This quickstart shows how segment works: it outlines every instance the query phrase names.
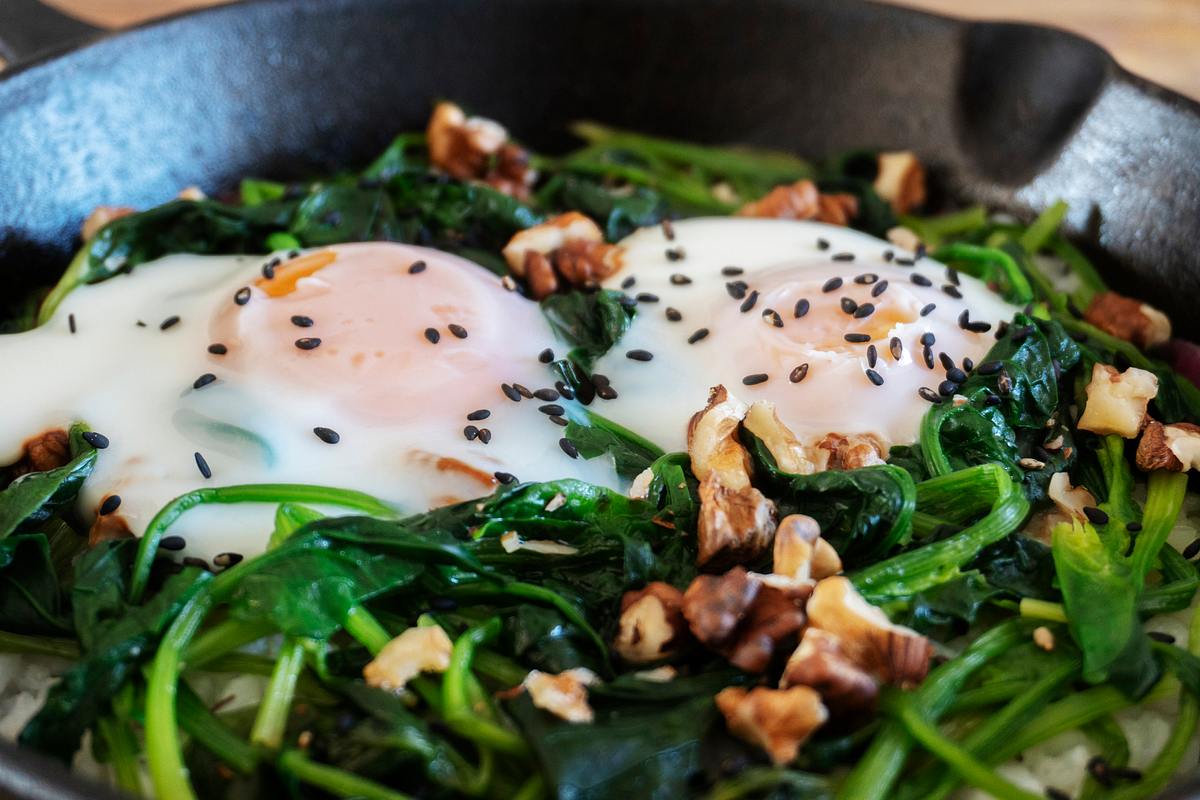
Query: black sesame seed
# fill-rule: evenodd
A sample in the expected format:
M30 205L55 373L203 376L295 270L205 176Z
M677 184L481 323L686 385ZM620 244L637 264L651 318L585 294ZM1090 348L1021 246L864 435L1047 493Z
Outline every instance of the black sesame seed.
M558 404L552 403L547 403L538 407L538 411L544 414L554 416L562 416L565 412L564 407Z
M102 516L110 514L114 512L120 507L122 500L119 495L114 494L106 497L101 504L98 512Z
M931 332L926 331L920 338L919 341L923 346L932 346L936 341L935 335Z
M910 267L915 266L916 261L912 258L904 257L894 257L894 263L899 266Z
M675 241L675 232L671 219L665 218L661 222L661 227L665 238L669 241Z
M892 262L895 257L894 250L888 249L883 252L882 257L885 262Z
M1008 332L1010 326L1007 321L1001 321L998 325L994 335L997 340L1003 338Z
M671 275L669 279L671 284L679 286L691 284L693 282L691 278L685 275L678 273L676 273Z
M501 471L494 472L495 479L500 483L506 485L513 484L518 482L516 476L510 473Z
M763 320L777 328L782 328L784 324L780 315L773 309L768 308L763 310L762 315Z
M501 390L507 398L514 402L519 402L521 399L521 395L517 390L507 383L501 383Z
M927 245L923 242L919 242L914 252L915 259L918 260L925 257L927 252Z
M481 443L486 444L490 443L492 436L490 429L486 428L479 428L478 438Z
M478 421L486 419L492 415L489 409L478 409L467 414L465 418L469 421Z
M210 467L203 455L199 452L194 452L194 459L197 467L202 476L206 479L211 478L212 474Z
M868 334L862 333L846 333L843 338L846 342L853 343L865 343L870 341L872 337Z
M920 387L918 391L919 396L929 402L935 404L941 403L941 397L933 390L926 387Z
M92 431L86 431L82 433L83 440L93 447L100 450L105 449L109 446L110 442L108 437L98 432Z
M956 286L960 286L960 280L958 271L952 267L947 267L946 272L947 281Z
M745 269L735 266L726 266L721 269L721 275L729 277L735 277L743 274Z
M1151 631L1147 635L1154 640L1166 644L1174 644L1176 640L1174 636L1165 632Z
M228 351L226 345L219 343L215 343L208 346L207 352L214 355L225 355Z
M875 310L875 306L870 303L864 303L857 308L853 314L854 318L859 319L865 318L871 315Z
M636 284L636 276L630 275L623 280L620 285L622 289L628 289L632 287Z
M1194 540L1188 545L1185 548L1182 552L1183 557L1188 560L1195 558L1200 552L1200 538Z
M942 369L949 370L954 369L954 359L944 353L938 353L938 361L940 361L942 365Z
M205 373L196 379L193 383L193 388L198 390L216 381L216 376L211 373Z
M919 286L926 287L932 286L932 281L927 277L919 273L913 273L910 277L911 282Z
M816 242L817 249L823 251L828 250L831 246L829 241L823 238L818 238Z
M463 432L464 437L469 441L474 441L479 435L479 427L472 425L468 425L464 427Z
M893 359L898 361L902 357L903 349L903 343L899 337L892 337L889 343L889 349Z
M676 262L685 258L686 254L683 248L677 247L675 248L667 249L665 253L666 257L669 261Z
M1084 514L1093 525L1106 525L1109 521L1109 515L1100 509L1095 507L1086 506L1082 509Z
M966 330L973 333L985 333L992 329L992 324L985 321L972 321L966 326Z
M923 359L928 369L934 369L935 365L934 357L932 349L928 346L925 346L922 351Z
M306 337L295 340L295 346L302 350L313 350L320 346L322 339L315 337Z
M165 319L160 325L160 330L165 331L178 324L181 318L176 314Z
M293 249L286 254L286 258L290 260L297 258L301 255L300 251Z
M556 415L548 416L548 420L561 427L565 427L568 425L568 421L564 417ZM615 397L615 392L610 387L607 391L613 392L613 396ZM605 399L603 395L601 399Z
M653 354L647 350L641 349L634 349L626 352L626 356L628 359L642 362L647 362L653 359Z
M617 391L610 386L604 386L596 389L596 396L604 400L612 400L618 397Z
M665 310L665 315L668 321L677 322L682 320L682 313L673 307L667 307Z
M1047 800L1072 800L1071 796L1067 793L1061 790L1051 786L1044 787L1044 793Z
M971 372L974 368L974 363L972 359L968 357L964 357L962 360L962 366L963 370L967 372Z
M981 375L990 375L998 373L1004 366L1003 362L999 360L981 362L977 367L977 372Z
M752 290L739 306L739 310L743 313L750 311L755 305L759 297L759 292L756 290Z
M542 388L534 391L534 397L541 400L549 402L557 401L560 396L556 390L549 388Z
M1136 533L1142 531L1143 527L1140 522L1131 522L1126 524L1126 530L1130 532Z
M921 309L920 314L923 317L928 315L934 311L937 305L933 303L929 303Z
M946 379L960 384L966 381L967 377L966 373L962 370L954 366L953 368L946 370Z
M985 406L996 406L1000 405L1002 401L1000 397L996 394L988 393L985 397Z
M458 324L448 324L448 329L456 338L463 339L468 338L468 331L462 326Z
M298 327L305 328L312 327L314 323L313 318L303 315L293 315L291 318L291 323Z
M708 328L700 328L693 332L687 339L688 344L694 344L702 340L708 336L710 332Z
M888 280L881 280L871 289L871 296L878 298L888 288L889 284Z
M180 551L186 548L186 541L182 536L176 535L170 535L162 538L159 543L159 548L163 550L172 551Z
M938 387L938 393L943 396L950 396L956 393L960 385L950 380L945 380L940 383Z
M330 428L318 426L313 428L313 433L322 441L328 444L337 444L340 440L340 434Z
M262 266L261 271L264 278L269 280L274 279L279 261L276 259L266 263Z
M600 373L595 373L590 377L596 387L601 387L610 385L611 382L607 375Z
M75 334L77 331L77 327L75 315L71 312L68 316L68 325L70 334Z
M966 329L970 322L968 309L964 309L959 315L957 321L960 328Z
M857 310L858 306L857 302L847 296L840 299L840 307L843 312L847 314L852 314Z
M147 327L147 325L144 321L140 320L139 320L135 323L137 327L143 328Z
M757 385L767 381L769 376L765 373L757 373L744 376L742 379L742 383L747 386Z
M436 328L429 327L424 330L423 335L431 344L437 344L440 340L440 333Z
M725 285L727 293L734 299L740 299L744 298L750 286L745 281L737 280L738 281L727 282Z
M538 354L538 361L544 364L548 364L554 361L554 351L550 348L546 348Z
M231 552L217 554L213 559L214 566L224 568L231 567L241 562L244 558L243 554Z
M574 399L575 394L572 388L563 381L561 380L555 382L555 388L563 398L569 400Z
M855 260L855 254L848 252L840 252L831 256L833 261L842 262L851 262Z
M868 346L867 351L867 356L868 366L873 368L876 366L878 358L877 349L874 344Z
M805 316L810 309L810 303L806 298L801 298L795 304L793 312L794 318L801 318Z
M426 262L422 260L418 260L410 265L408 269L409 274L418 274L423 272L426 270L427 266Z
M942 285L942 291L949 296L958 299L962 299L962 293L958 288L951 284Z
M880 374L873 369L866 369L865 374L874 386L880 386L884 384L884 379Z
M799 365L792 370L789 375L789 381L792 383L798 383L804 380L809 371L809 365L807 362Z
M854 278L854 283L862 285L868 285L876 283L879 279L878 275L874 273L865 273L859 275Z
M656 294L645 292L643 292L636 295L636 301L643 303L658 303L660 299Z
M574 444L567 438L564 437L559 439L559 446L565 454L574 459L579 455L578 450Z
M247 286L239 289L234 296L234 300L237 305L242 306L248 303L251 296L251 289Z
M827 293L837 290L843 285L843 279L839 277L835 277L827 280L822 287L822 292Z

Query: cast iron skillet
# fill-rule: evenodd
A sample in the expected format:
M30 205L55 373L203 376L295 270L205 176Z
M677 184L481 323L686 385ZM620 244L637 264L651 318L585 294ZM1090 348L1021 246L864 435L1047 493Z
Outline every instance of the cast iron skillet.
M5 288L50 283L66 263L83 219L96 204L150 205L165 201L187 184L218 191L247 173L287 179L368 160L400 129L423 127L432 100L447 96L502 122L539 150L566 147L564 124L579 117L706 142L744 142L818 155L858 146L915 149L934 169L936 182L950 201L980 202L1026 216L1061 197L1071 204L1068 226L1108 267L1109 278L1169 311L1183 333L1200 333L1193 307L1200 283L1200 105L1123 72L1098 46L1059 31L1022 25L969 23L849 0L351 0L259 0L169 19L105 37L30 0L0 0L0 55L23 63L0 77L0 270ZM19 798L95 798L105 796L31 754L0 746L0 792ZM1200 796L1200 784L1173 797Z

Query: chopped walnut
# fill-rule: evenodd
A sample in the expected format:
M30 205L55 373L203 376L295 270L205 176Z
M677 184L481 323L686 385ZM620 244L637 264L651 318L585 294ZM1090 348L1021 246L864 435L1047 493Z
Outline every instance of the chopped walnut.
M830 452L820 448L806 448L779 418L774 404L767 401L758 401L751 405L745 415L743 424L747 430L760 440L771 454L779 470L787 474L807 475L827 469Z
M70 461L70 447L68 431L61 429L50 429L23 442L23 453L21 458L16 464L14 470L17 476L31 472L43 472L63 466Z
M776 530L773 551L773 573L798 581L818 580L838 573L843 568L840 559L833 547L820 536L820 527L814 519L805 515L793 514L781 520Z
M117 219L134 214L137 209L123 206L97 206L85 220L82 226L81 235L84 241L90 240L107 224Z
M1147 304L1111 291L1107 291L1094 296L1084 315L1086 321L1112 335L1135 344L1142 349L1149 349L1165 344L1170 340L1172 333L1170 321L1162 312Z
M433 166L460 180L480 180L507 194L523 199L528 198L530 188L536 179L536 172L529 167L528 154L509 140L507 130L495 121L480 117L468 117L458 105L448 102L440 102L435 108L428 124L426 134L430 160Z
M513 553L521 550L546 555L573 555L578 553L578 548L551 540L525 540L515 531L507 531L499 537L502 548L508 553Z
M775 529L775 508L773 503L756 488L730 489L721 483L720 476L714 472L701 481L699 489L700 511L697 527L698 552L696 565L715 567L751 560L770 548Z
M778 186L759 199L746 203L736 212L736 216L780 219L813 220L844 226L858 214L857 198L849 194L821 194L813 181L805 179L790 185Z
M728 687L716 695L715 702L725 719L729 730L737 736L764 749L775 764L782 765L794 761L801 746L828 718L828 712L816 691L803 685L785 689Z
M201 201L207 199L206 193L197 186L194 185L183 188L178 194L176 198L191 201Z
M738 428L749 410L745 404L729 393L722 384L711 389L706 407L692 416L688 424L687 439L692 471L697 478L703 480L715 474L725 488L735 490L749 488L751 464L749 455L738 439Z
M909 151L879 153L877 158L878 170L874 185L875 192L891 205L896 214L905 214L923 205L926 199L926 176L924 168L913 152Z
M817 444L815 449L828 451L827 467L831 470L849 470L886 463L889 446L879 437L871 433L842 435L830 432Z
M1032 632L1032 637L1036 645L1043 650L1049 652L1054 650L1056 642L1054 634L1050 629L1044 626L1039 626Z
M605 243L603 233L593 220L578 212L572 211L554 217L540 224L516 233L502 251L511 270L516 274L528 278L533 296L540 298L556 290L559 278L574 286L592 286L621 269L621 247Z
M806 607L811 626L832 632L838 637L848 658L881 681L910 689L921 682L928 671L932 648L926 638L908 628L893 624L881 610L866 601L847 578L835 575L818 582Z
M831 632L810 626L805 631L799 645L787 662L780 681L781 689L799 685L809 686L819 692L825 704L836 714L869 710L874 707L878 694L878 684L872 676L860 668L844 654L839 637Z
M590 723L594 718L594 713L588 701L587 687L598 682L597 675L585 668L573 668L556 675L536 670L532 670L524 679L522 686L529 694L534 705L570 723Z
M1086 487L1072 487L1069 475L1065 472L1058 472L1052 476L1047 488L1047 495L1061 513L1068 518L1073 517L1082 521L1087 519L1084 508L1097 506L1096 499Z
M633 480L630 485L628 492L628 496L633 499L639 499L644 500L648 498L651 485L654 479L654 472L648 467L640 472Z
M1189 423L1175 423L1165 425L1154 420L1149 420L1144 430L1136 452L1136 465L1144 471L1163 470L1181 472L1200 468L1200 426Z
M918 235L909 228L901 226L897 226L890 229L886 232L886 237L888 241L894 245L910 252L916 252L922 243Z
M622 599L617 636L613 646L622 659L630 663L642 664L660 661L675 655L687 637L687 624L682 612L683 594L676 588L664 582L652 582L642 589L625 593Z
M1103 435L1115 434L1125 438L1133 438L1138 435L1147 417L1147 405L1158 393L1158 378L1151 372L1131 367L1123 373L1108 365L1098 363L1093 366L1092 378L1086 388L1087 402L1078 423L1078 428Z
M652 683L668 683L678 677L678 669L669 665L663 665L655 668L636 671L632 673L633 677L640 680Z
M411 627L389 642L363 669L363 676L368 685L390 691L398 691L404 688L411 679L423 672L444 672L448 669L453 645L443 629L435 625L424 627Z
M765 582L739 566L720 576L701 575L695 578L684 594L682 611L694 636L704 645L728 658L733 665L747 672L761 672L766 669L780 644L792 638L803 626L805 619L803 607L811 591L809 586L780 587Z

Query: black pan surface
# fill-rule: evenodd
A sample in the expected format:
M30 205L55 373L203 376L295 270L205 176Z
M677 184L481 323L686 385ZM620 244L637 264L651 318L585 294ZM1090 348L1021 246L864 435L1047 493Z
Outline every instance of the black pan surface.
M194 184L210 192L229 187L246 173L290 179L369 159L400 129L423 126L432 101L445 96L502 121L521 139L543 151L566 147L565 123L581 118L704 142L744 142L815 156L859 146L916 149L950 201L983 202L1025 217L1061 198L1072 204L1067 227L1108 266L1109 278L1169 311L1183 334L1200 335L1200 317L1193 310L1200 284L1200 105L1125 73L1096 45L1058 30L1013 24L969 23L852 0L255 0L154 23L28 62L0 76L0 271L8 288L50 283L68 260L83 219L96 204L153 205ZM0 794L22 798L102 797L28 755L0 747ZM0 0L0 31L8 36L8 56L87 29L45 16L32 0ZM1200 796L1194 788L1173 797Z

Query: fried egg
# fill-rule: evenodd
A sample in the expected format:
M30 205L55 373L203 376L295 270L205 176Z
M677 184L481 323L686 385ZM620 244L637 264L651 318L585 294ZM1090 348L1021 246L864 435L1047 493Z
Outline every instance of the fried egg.
M670 229L644 228L622 241L622 269L605 283L608 288L621 289L638 300L638 312L623 340L595 365L595 371L608 378L616 398L596 402L597 413L645 435L667 450L685 449L687 420L704 405L710 388L720 383L745 402L764 400L774 403L780 418L802 441L811 442L829 434L871 434L889 445L916 441L921 419L931 403L954 393L946 371L964 370L981 361L995 340L996 327L1016 311L981 281L857 231L813 222L733 218L702 218L677 222Z
M339 245L290 257L173 255L71 293L47 323L34 331L0 337L0 359L10 391L0 392L0 465L17 461L29 436L81 420L110 439L81 495L81 509L89 518L111 494L122 498L116 512L136 535L170 499L201 486L280 482L324 485L365 491L411 513L489 493L499 482L577 477L607 486L618 483L609 461L570 458L562 448L561 403L548 365L555 340L536 304L507 289L499 277L466 260L431 249L387 243ZM272 529L273 508L262 504L198 508L183 515L170 531L184 540L181 555L222 562L261 551Z

